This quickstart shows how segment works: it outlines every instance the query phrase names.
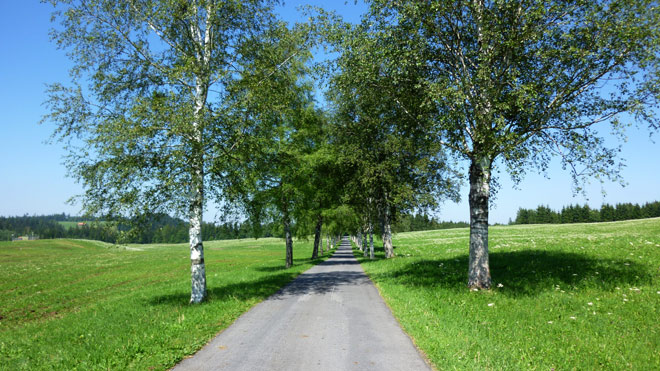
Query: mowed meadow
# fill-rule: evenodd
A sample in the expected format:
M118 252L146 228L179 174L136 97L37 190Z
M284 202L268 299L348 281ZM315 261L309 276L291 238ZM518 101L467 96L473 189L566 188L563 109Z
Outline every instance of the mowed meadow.
M394 237L396 258L385 260L381 252L374 261L358 258L404 328L438 369L537 369L541 370L588 369L621 369L660 370L660 218L642 220L607 223L560 225L536 225L491 227L489 239L491 272L493 283L491 291L471 292L466 289L469 233L467 229L402 233Z
M643 220L592 224L507 226L490 228L490 257L493 289L475 293L466 289L468 229L400 233L394 237L396 258L384 259L382 249L377 250L377 259L371 261L358 255L363 267L374 281L400 323L437 369L660 369L660 218ZM299 241L294 244L294 268L284 269L284 244L279 238L205 242L209 300L200 305L188 305L190 278L187 245L131 245L122 247L98 242L78 240L45 240L0 243L0 369L166 369L192 353L259 301L263 300L316 262L310 260L311 242Z
M79 240L43 240L0 243L0 370L39 369L167 369L186 356L193 353L252 306L274 293L300 273L311 267L311 242L299 241L294 244L294 268L284 269L284 241L277 239L241 240L205 242L205 251L209 296L208 301L199 305L189 305L190 289L190 262L187 244L167 245L133 245L121 247L99 242Z

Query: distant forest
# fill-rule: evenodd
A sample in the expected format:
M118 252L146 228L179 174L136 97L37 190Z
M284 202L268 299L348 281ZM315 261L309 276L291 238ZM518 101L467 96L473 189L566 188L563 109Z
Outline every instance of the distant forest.
M549 224L582 223L601 222L616 221L660 217L660 200L642 205L629 203L620 203L613 206L608 204L603 204L600 209L592 209L587 205L582 206L578 205L572 205L563 207L561 211L555 211L546 206L539 206L535 209L519 209L515 220L509 224Z
M64 213L44 216L34 216L0 217L0 241L10 240L14 237L35 235L42 239L63 238L75 238L96 240L114 243L180 243L188 241L188 225L181 220L164 214L153 216L147 220L137 220L115 223L111 223L87 217L69 216ZM245 238L254 236L252 225L248 223L226 223L218 225L210 223L203 223L203 240L215 240ZM261 226L258 237L268 237L273 236L273 230L278 231L270 225ZM85 225L76 225L80 222Z
M42 239L63 238L75 238L96 240L114 243L182 243L188 241L188 224L180 219L164 214L153 216L147 220L135 220L122 223L110 223L93 218L67 215L63 213L43 216L32 216L0 217L0 241L10 241L13 237L35 235ZM549 224L601 222L660 217L660 200L642 205L629 203L622 203L614 205L605 204L599 209L592 209L587 205L568 205L559 211L552 210L547 206L539 206L535 209L519 209L515 219L508 224ZM220 224L204 223L202 230L204 241L260 237L284 237L281 225L271 223L255 227L252 223L246 221ZM398 233L411 231L430 230L469 227L469 223L464 222L440 221L425 214L401 215L392 227L393 232ZM85 225L76 225L80 222Z
M42 239L65 238L75 238L96 240L114 243L182 243L188 241L188 224L181 220L165 214L153 216L147 220L135 220L122 223L110 223L90 217L69 216L64 213L44 216L32 216L0 217L0 241L10 241L13 237L35 235ZM247 221L239 223L226 223L220 224L204 223L202 230L204 241L260 237L283 237L283 231L281 225L271 223L255 227L252 223ZM442 222L423 214L417 215L402 215L392 228L394 232L400 232L468 227L469 223L461 222ZM80 222L85 225L76 225Z

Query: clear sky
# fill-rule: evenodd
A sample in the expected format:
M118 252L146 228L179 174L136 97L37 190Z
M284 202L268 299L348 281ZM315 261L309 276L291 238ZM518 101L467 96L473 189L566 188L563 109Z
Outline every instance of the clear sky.
M66 175L66 169L62 164L63 151L58 144L45 144L53 130L53 124L37 124L45 111L43 104L45 83L68 82L68 71L71 65L63 50L58 50L49 40L51 6L35 0L0 0L0 216L64 213L75 215L80 213L79 205L66 205L67 199L82 192L82 187ZM601 185L595 180L587 190L587 198L581 195L573 196L569 174L561 169L557 159L548 170L549 179L539 174L528 174L516 189L503 172L500 177L502 186L490 215L490 223L506 223L520 207L533 208L542 204L558 210L565 205L577 203L598 207L603 203L631 202L638 203L660 200L660 143L653 143L646 128L631 127L628 131L629 140L624 145L621 155L627 165L622 174L628 184L625 188L613 183L607 183L602 187L608 194L604 197L601 193ZM333 9L350 21L356 22L365 8L362 4L340 1L287 1L278 9L286 21L300 20L296 7L301 4L311 4ZM459 204L445 203L439 216L443 220L468 220L467 187L462 190L463 201ZM216 213L208 209L206 220L210 221ZM653 138L660 142L660 132Z

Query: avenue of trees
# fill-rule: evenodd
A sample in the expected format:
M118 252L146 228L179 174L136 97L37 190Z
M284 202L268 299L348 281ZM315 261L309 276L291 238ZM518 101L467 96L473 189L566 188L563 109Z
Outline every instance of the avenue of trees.
M360 24L347 24L335 15L316 8L306 24L286 25L272 11L276 1L164 0L51 0L58 10L53 38L72 58L71 84L51 84L46 104L51 112L43 119L56 125L54 137L69 149L67 163L71 174L83 183L82 206L92 216L141 222L158 213L187 219L191 264L191 303L201 302L206 296L202 214L211 200L227 212L248 217L256 233L264 225L280 225L286 241L286 267L293 262L293 236L314 235L316 257L322 236L335 240L339 234L352 233L363 250L373 252L373 233L380 233L387 258L395 256L391 240L392 228L408 215L424 215L445 200L456 200L461 183L469 184L470 231L468 287L487 290L491 284L488 254L488 210L497 189L496 169L503 169L517 182L527 170L544 171L552 157L559 157L574 179L577 192L587 178L619 180L617 149L608 147L599 133L608 130L621 134L632 122L658 129L656 110L660 93L660 16L656 2L647 0L567 1L400 1L370 0ZM321 45L337 54L337 58L318 64L310 52ZM324 83L325 105L318 104L316 81Z

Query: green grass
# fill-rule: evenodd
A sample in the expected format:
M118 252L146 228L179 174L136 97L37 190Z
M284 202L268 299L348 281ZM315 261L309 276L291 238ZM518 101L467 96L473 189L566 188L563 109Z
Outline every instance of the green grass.
M205 253L209 301L199 305L189 305L190 285L190 265L187 245L132 245L127 248L119 248L105 243L79 240L47 240L0 243L0 370L37 369L167 369L186 356L192 354L244 312L276 291L314 263L308 259L311 255L311 242L297 242L294 246L294 268L284 270L284 243L277 239L244 240L205 242Z
M404 328L438 369L623 369L660 370L660 218L643 220L593 224L490 227L490 263L493 286L491 291L471 292L466 287L467 277L469 230L465 229L403 233L394 237L396 258L385 260L381 251L373 262L357 256Z

